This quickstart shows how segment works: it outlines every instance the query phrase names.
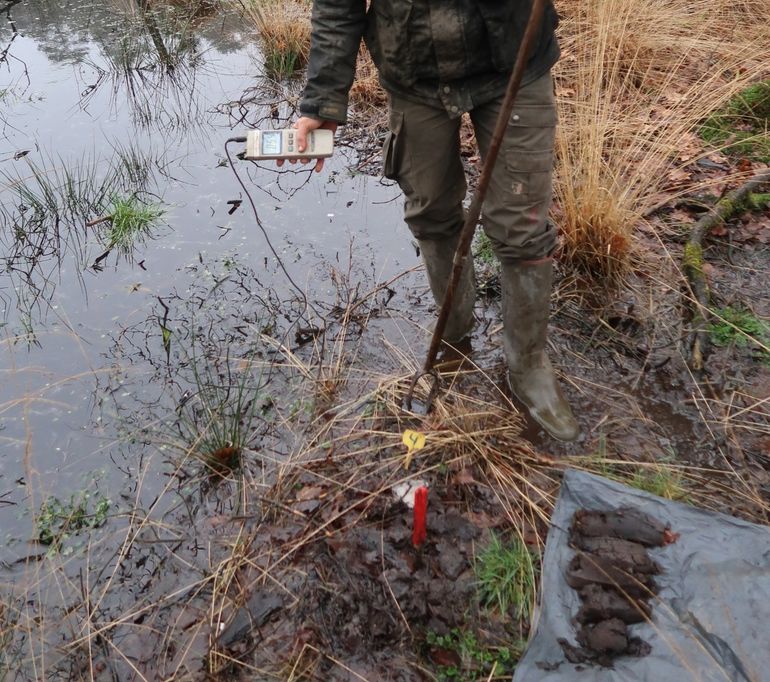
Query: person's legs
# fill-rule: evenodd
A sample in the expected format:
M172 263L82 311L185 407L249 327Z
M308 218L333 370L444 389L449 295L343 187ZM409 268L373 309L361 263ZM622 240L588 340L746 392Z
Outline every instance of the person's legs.
M551 76L547 75L520 89L503 141L483 209L484 228L501 262L502 298L502 314L504 329L504 348L509 370L508 376L512 391L526 405L534 419L553 437L563 440L573 440L579 435L579 427L561 391L545 351L552 279L552 255L556 242L556 229L547 219L551 200L556 114L556 107ZM503 98L475 110L471 114L482 157L486 156Z
M552 176L557 112L552 80L549 73L534 82L522 87L517 96L483 206L483 226L502 264L538 259L550 256L556 246L556 228L547 220L552 197ZM502 102L502 97L472 111L471 115L482 158L486 157Z
M391 129L383 149L383 172L386 177L397 180L405 196L405 219L410 230L418 241L436 304L441 307L451 273L454 252L464 220L463 201L466 191L466 181L460 157L459 140L459 120L449 118L443 110L391 96L389 117ZM451 312L442 338L449 343L457 343L469 335L474 324L473 309L475 298L475 286L472 262L469 258L455 295Z

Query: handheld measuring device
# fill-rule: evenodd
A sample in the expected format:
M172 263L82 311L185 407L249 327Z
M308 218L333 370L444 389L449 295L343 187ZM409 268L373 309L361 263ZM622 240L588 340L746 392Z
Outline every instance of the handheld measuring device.
M304 152L300 153L297 148L297 131L293 129L285 129L281 130L252 130L247 133L245 159L250 160L283 159L312 159L327 158L333 154L333 131L324 129L318 129L308 132L306 139L306 148Z

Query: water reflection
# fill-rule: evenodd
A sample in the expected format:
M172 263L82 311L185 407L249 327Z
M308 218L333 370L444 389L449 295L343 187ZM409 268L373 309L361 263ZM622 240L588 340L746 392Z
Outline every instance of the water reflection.
M11 2L2 9L8 21L0 26L0 45L7 42L9 48L18 34L34 44L51 62L76 66L82 83L82 107L93 106L99 92L105 90L109 94L112 114L128 108L135 123L142 126L169 129L199 124L206 115L205 98L199 91L199 72L206 67L205 53L213 48L221 55L243 48L237 22L215 14L213 5L208 2L186 3L181 6L144 0L117 0L112 3L37 1L21 3ZM15 59L14 69L19 77L27 72L24 55L17 56L9 49L9 59Z
M50 495L52 487L72 488L74 477L105 462L107 424L120 423L139 440L119 439L126 462L142 461L145 451L140 428L154 418L174 423L175 410L193 384L189 355L194 341L196 353L214 361L213 372L253 355L267 312L272 336L280 341L302 310L256 226L244 194L222 161L224 140L243 124L260 120L282 96L278 84L257 103L243 100L215 111L222 102L232 102L254 82L252 55L241 47L237 26L221 15L177 11L163 3L153 4L154 28L147 26L138 2L0 2L0 51L11 45L0 67L0 91L9 84L13 92L0 101L0 119L7 119L0 144L0 302L6 313L0 317L0 452L0 500L23 507L40 491ZM323 176L285 173L237 162L269 234L292 276L315 302L337 297L320 262L340 263L356 234L377 240L376 253L367 251L360 261L379 276L391 274L406 246L392 237L398 211L391 191L343 169L339 156ZM104 223L85 226L105 212L116 193L165 203L173 239L157 239L136 252L134 264L111 256L102 272L96 273L91 265L108 244ZM214 299L222 316L205 315L194 307L201 301L193 268L224 254L233 255L226 281L217 280ZM182 78L194 77L197 101L177 116L158 117L146 107L167 101L167 90L176 88L183 104ZM29 520L0 519L5 534L22 544L29 536ZM107 77L82 106L82 94L99 76L88 63L99 64ZM132 104L125 94L132 85L150 93ZM98 425L92 422L92 404L109 405ZM188 405L205 410L216 395ZM189 423L201 423L201 411L187 415ZM279 126L290 105L270 122ZM193 126L175 124L201 115ZM252 268L248 276L231 274L241 268ZM151 493L161 485L155 480L146 486ZM23 345L34 334L40 345ZM131 74L116 73L122 62ZM215 358L230 358L218 367ZM193 325L208 327L203 335Z
M238 262L236 255L219 261L195 263L187 269L193 279L185 289L158 298L147 318L115 334L109 358L113 371L109 377L98 378L93 402L99 407L97 422L118 426L117 442L126 449L125 462L130 469L138 441L153 450L165 451L175 464L193 455L193 468L196 461L204 468L210 464L210 455L226 448L255 448L255 440L264 436L273 424L267 416L272 402L266 391L276 392L276 383L282 382L280 369L274 368L277 349L290 342L285 333L293 317L302 311L298 302L281 300L277 292L266 285L252 268Z
M166 130L192 125L200 121L205 114L198 92L198 71L205 66L203 41L191 30L190 23L174 15L163 14L150 8L145 2L139 2L137 10L126 14L120 38L107 45L100 45L99 59L86 58L83 63L93 69L97 79L85 88L82 94L81 105L87 109L99 91L106 88L109 92L112 110L127 106L136 125L148 127L155 126Z
M217 5L204 1L184 3L180 5L165 3L150 3L145 0L115 0L101 4L90 0L8 0L0 6L0 15L5 15L7 21L0 24L0 45L17 31L36 43L51 61L77 63L89 55L92 43L98 45L106 52L119 52L116 41L128 25L142 22L142 13L147 12L168 20L151 19L165 44L164 30L183 30L189 34L195 32L221 53L235 52L243 47L237 23L225 21L215 11Z
M66 258L81 281L84 269L100 261L112 249L115 224L109 225L110 213L118 201L140 203L142 198L157 191L155 180L156 170L163 167L163 160L136 148L115 146L112 158L103 159L94 151L75 160L49 157L38 163L29 155L24 157L22 166L0 171L0 180L6 189L0 209L0 215L5 227L0 233L0 244L3 248L2 265L17 296L17 306L28 332L32 331L33 312L44 319L47 304L51 301L60 278L58 274ZM132 243L124 242L123 256L130 257L142 240L137 238ZM102 256L96 256L94 250L102 251Z
M13 153L0 155L0 244L2 251L0 294L4 321L15 311L20 315L14 333L33 337L67 271L71 282L85 294L83 271L101 265L116 243L108 222L100 221L118 201L138 201L139 205L156 204L164 191L154 177L163 175L166 187L191 180L185 163L193 148L208 149L212 127L212 81L221 79L207 60L221 60L224 53L241 47L234 23L215 11L211 2L191 2L180 5L133 0L120 0L111 3L34 1L5 3L0 11L7 19L0 26L0 66L8 75L7 86L0 87L0 115ZM132 256L137 243L122 241L124 255ZM173 171L164 155L172 147Z

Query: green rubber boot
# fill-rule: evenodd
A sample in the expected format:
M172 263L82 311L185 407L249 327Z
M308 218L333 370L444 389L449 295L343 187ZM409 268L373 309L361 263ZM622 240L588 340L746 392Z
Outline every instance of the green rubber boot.
M504 349L509 371L508 378L512 392L528 409L532 417L553 437L562 441L576 440L580 432L578 424L557 382L553 369L545 351L553 275L551 258L536 261L525 261L515 264L503 264L501 273L502 285L502 316L504 328Z
M456 345L471 334L475 323L473 311L476 297L475 278L472 258L469 253L455 293L451 310L441 339L449 344ZM454 252L457 242L456 238L451 240L419 240L419 246L425 265L431 290L436 304L440 310L452 272Z

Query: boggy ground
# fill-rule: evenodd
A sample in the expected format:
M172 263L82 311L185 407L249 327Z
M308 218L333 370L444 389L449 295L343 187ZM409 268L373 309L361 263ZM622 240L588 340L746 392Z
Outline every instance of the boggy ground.
M104 406L144 452L123 495L125 511L89 536L87 557L100 573L83 582L64 552L52 554L24 577L38 594L59 590L65 597L60 606L13 602L4 610L7 658L23 680L32 668L26 641L47 641L47 671L68 679L159 679L359 680L508 679L530 629L528 610L537 589L524 587L519 601L500 611L478 574L479 559L495 533L505 545L523 540L537 562L564 467L586 468L668 497L766 522L768 491L767 395L770 378L765 350L733 340L710 355L703 374L689 370L683 341L687 325L675 241L638 268L625 287L604 293L560 264L550 348L584 433L575 444L553 442L527 421L506 396L498 304L492 283L478 300L471 368L444 378L430 412L423 411L432 383L420 381L412 411L404 408L404 395L427 347L433 304L420 272L407 272L383 284L353 265L329 264L330 300L314 303L322 315L306 322L302 301L290 303L261 286L254 271L229 263L203 263L200 288L164 297L145 321L116 335L114 357L137 357L155 369L154 377L132 376L116 362L114 376L103 379ZM756 236L766 214L750 211L731 222L732 242L710 241L706 252L716 301L751 306L759 320L767 317L768 250ZM428 539L419 551L411 546L411 510L394 496L394 485L414 478L429 486ZM161 494L142 499L141 481L157 469L168 473ZM408 428L424 433L427 442L407 463L401 435ZM142 405L121 396L135 381L148 385ZM175 329L172 343L164 344L163 327Z
M692 168L710 182L714 196L686 195L651 212L635 237L632 268L613 288L572 264L564 251L558 259L550 351L584 432L575 444L550 440L511 403L505 385L494 268L476 247L481 286L470 368L445 378L429 412L422 411L432 384L420 381L412 411L402 404L410 379L423 361L435 312L422 273L409 271L380 282L376 255L350 247L348 256L316 268L321 283L306 302L234 260L198 257L195 285L178 291L161 290L145 321L120 324L97 378L93 402L106 423L105 450L121 483L108 520L71 514L52 543L18 546L4 559L8 572L0 608L0 670L16 679L461 680L508 679L531 627L531 606L537 591L524 577L516 599L501 607L495 585L482 571L483 557L496 538L506 547L522 542L535 569L564 467L581 467L675 499L766 523L768 507L768 394L767 281L769 266L767 203L739 212L705 243L705 261L714 303L729 324L714 326L712 339L719 342L698 373L688 365L689 293L681 270L688 227L719 197L713 181L732 187L731 173L752 160L715 153ZM429 485L428 538L420 550L411 546L411 510L394 496L395 485L418 478ZM341 144L364 146L356 168L377 174L377 137L358 130ZM409 460L401 437L406 428L420 431L427 441ZM258 107L245 104L250 124L270 115L270 92ZM754 322L741 321L726 309L749 311ZM478 159L468 154L471 177Z
M427 415L405 411L402 400L408 372L421 364L430 316L419 318L417 338L391 346L389 321L399 324L431 305L423 283L408 291L394 284L397 294L361 330L357 349L380 367L390 353L393 369L375 392L374 406L341 430L337 417L347 409L335 407L322 415L323 461L301 466L287 513L296 516L278 553L286 575L278 587L259 587L255 603L239 610L238 625L251 613L251 628L228 627L215 644L214 668L226 676L238 670L280 670L278 678L348 680L506 679L529 631L530 621L516 606L504 612L482 605L483 585L477 573L477 559L495 531L506 541L521 537L536 556L546 537L548 513L558 491L559 472L567 465L586 468L656 494L766 523L770 493L767 397L770 393L766 329L745 345L735 334L726 341L712 328L713 347L703 371L693 372L688 363L686 286L679 266L686 229L683 225L679 237L661 244L654 228L640 240L640 253L649 248L623 286L607 292L561 266L550 345L583 431L578 442L564 445L548 438L509 402L500 351L501 331L492 269L476 254L485 286L478 304L472 368L445 379L435 410ZM709 240L705 253L715 307L750 310L759 321L770 315L764 283L770 266L765 208L735 215L722 233ZM424 478L430 486L428 541L420 551L411 547L411 511L393 496L392 484L406 477ZM424 432L428 445L405 470L398 434L408 427ZM693 222L701 213L674 206L661 208L650 223ZM267 563L251 571L260 586L276 579ZM276 541L268 533L256 545Z
M423 409L433 384L425 378L418 383L412 411L403 406L410 379L424 359L434 308L421 272L409 271L379 283L351 245L348 264L328 263L329 296L312 301L317 314L310 314L302 301L263 287L255 271L231 262L200 263L201 281L194 289L163 296L146 320L114 336L114 373L102 380L102 407L145 453L131 471L121 514L93 533L70 528L73 537L87 538L88 563L102 568L86 582L64 551L25 558L30 594L60 591L61 604L13 601L3 610L7 661L22 680L39 660L26 649L30 640L47 643L46 672L66 679L465 680L508 679L529 633L536 587L523 586L518 599L501 610L479 573L480 558L496 536L505 546L521 540L530 550L535 571L564 467L582 467L671 498L766 523L768 506L768 344L757 331L745 346L727 331L700 374L688 368L686 287L678 265L686 230L662 243L653 228L640 240L639 257L625 284L607 291L559 261L549 348L583 431L578 442L563 445L544 436L510 401L505 384L494 268L477 252L481 286L470 366L458 374L444 376L430 412ZM735 217L705 250L714 299L720 307L750 308L759 321L769 316L765 284L769 268L766 211L748 210ZM394 485L415 478L429 486L428 539L419 551L411 545L411 510L394 496ZM408 428L425 434L426 444L407 461L401 434ZM685 207L664 207L650 223L694 219ZM143 479L165 471L162 491L149 499L141 497ZM125 356L150 366L155 374L134 376L116 360ZM125 397L134 381L145 385L141 402ZM167 344L164 328L175 330Z
M687 324L678 281L676 258L661 257L657 269L641 267L628 287L599 295L561 267L550 346L584 433L573 445L551 441L525 418L506 397L497 301L493 294L478 301L472 368L444 378L431 412L423 413L431 383L419 382L412 412L403 406L406 389L426 350L433 303L419 273L407 273L388 284L367 287L365 274L332 269L336 304L329 306L324 332L308 343L260 345L252 362L278 383L258 406L258 420L245 420L256 437L224 468L205 451L178 460L179 502L158 520L138 523L159 534L154 543L173 543L173 554L160 552L136 602L105 600L105 632L140 676L173 675L180 679L355 680L508 679L531 626L522 604L511 604L503 613L486 599L476 567L494 532L505 543L523 539L537 561L564 466L582 467L664 496L762 522L767 520L767 362L762 350L734 343L715 348L702 375L689 370L682 342ZM731 265L726 244L711 242L707 251L718 302L749 302L759 318L768 314L762 283L769 255L760 241L734 239ZM238 347L240 319L256 320L249 308L269 309L269 296L253 301L248 271L213 293L213 310L239 290L237 311L198 327L217 330L206 355L217 356L216 348ZM394 495L394 485L414 478L429 485L428 540L419 551L411 545L411 510ZM425 433L426 445L408 463L401 435L407 428ZM728 227L738 236L753 233L763 214L749 211ZM112 660L113 677L131 676L125 662ZM149 650L144 628L164 634ZM132 550L145 566L145 552L136 544ZM269 330L265 338L288 338Z

